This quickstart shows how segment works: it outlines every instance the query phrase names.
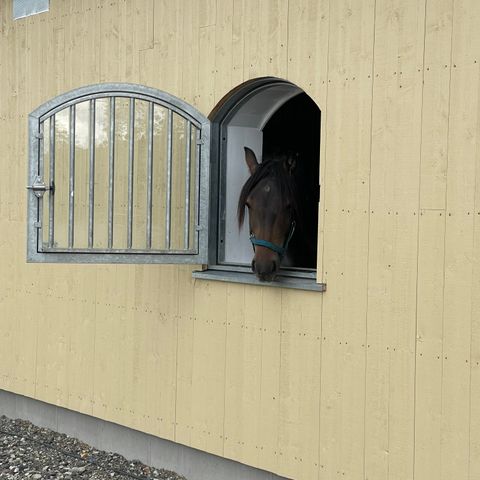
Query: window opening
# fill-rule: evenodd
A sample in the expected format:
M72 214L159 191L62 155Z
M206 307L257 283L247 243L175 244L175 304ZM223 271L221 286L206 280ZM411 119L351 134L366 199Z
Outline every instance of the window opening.
M295 175L309 180L302 183L302 196L300 200L300 209L305 219L302 226L291 238L289 249L290 254L282 266L281 275L295 278L316 279L319 184L320 111L314 101L298 87L288 82L277 79L265 78L254 81L243 89L239 88L223 100L210 116L216 137L218 131L219 142L217 147L218 155L212 157L218 160L215 170L218 177L218 189L212 195L211 231L216 230L216 245L210 247L209 271L223 271L226 280L234 280L231 272L250 273L253 254L252 245L249 238L249 221L247 212L243 227L239 230L237 219L237 207L240 190L250 175L245 160L245 147L250 148L259 160L273 154L292 151L298 158ZM291 255L297 250L297 255Z

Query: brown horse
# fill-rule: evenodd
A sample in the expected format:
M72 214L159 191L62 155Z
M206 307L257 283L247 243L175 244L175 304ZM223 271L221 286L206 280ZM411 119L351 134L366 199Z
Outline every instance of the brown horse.
M301 205L298 179L294 174L298 158L298 154L290 153L281 153L265 157L262 163L258 162L253 151L245 146L245 159L251 175L244 185L240 194L238 204L238 215L239 227L244 223L245 207L249 209L250 239L255 252L252 262L252 269L261 281L273 281L278 272L281 263L284 258L292 265L302 267L311 262L315 252L307 251L310 249L308 239L303 238L305 230L301 213Z

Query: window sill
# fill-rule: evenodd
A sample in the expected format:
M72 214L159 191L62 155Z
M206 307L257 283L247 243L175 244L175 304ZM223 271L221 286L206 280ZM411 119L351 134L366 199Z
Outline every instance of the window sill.
M207 269L202 271L193 271L192 274L193 278L216 281L222 281L270 287L290 288L304 290L323 292L326 290L326 284L322 283L316 283L315 279L301 278L295 278L282 276L278 276L274 282L262 282L252 273L237 272L220 270Z

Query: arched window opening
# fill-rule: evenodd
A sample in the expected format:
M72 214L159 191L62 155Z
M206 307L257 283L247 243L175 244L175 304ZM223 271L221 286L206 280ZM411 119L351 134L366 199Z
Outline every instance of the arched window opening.
M306 280L311 281L311 289L322 290L324 286L315 283L316 274L319 186L320 124L321 111L313 100L297 86L289 82L273 78L264 78L251 81L239 87L222 99L209 117L212 123L212 184L210 218L210 243L208 271L197 275L234 281L256 283L255 276L250 272L253 253L249 232L248 212L243 226L239 228L237 218L237 208L240 191L250 175L245 159L245 146L252 150L260 163L263 158L280 153L291 152L297 159L294 174L300 183L302 194L299 198L299 209L302 219L291 240L280 274L270 285L306 288Z

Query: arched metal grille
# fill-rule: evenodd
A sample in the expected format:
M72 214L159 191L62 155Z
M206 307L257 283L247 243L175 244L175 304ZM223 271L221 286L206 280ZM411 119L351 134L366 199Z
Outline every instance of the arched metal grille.
M100 84L75 90L46 103L30 115L29 226L28 257L29 261L131 263L202 263L206 261L208 236L209 134L210 126L208 120L191 106L168 94L142 86L126 84Z

